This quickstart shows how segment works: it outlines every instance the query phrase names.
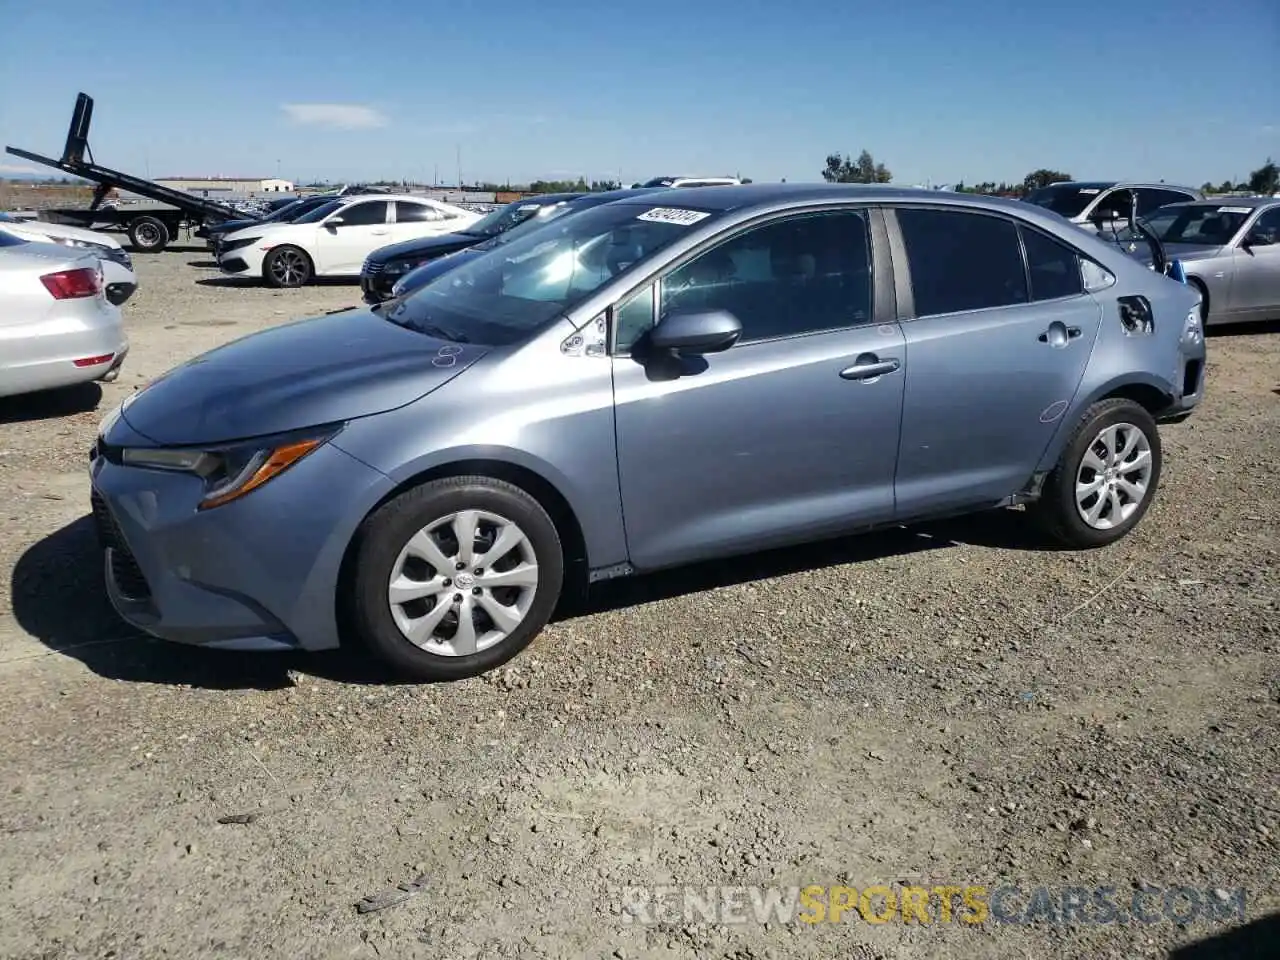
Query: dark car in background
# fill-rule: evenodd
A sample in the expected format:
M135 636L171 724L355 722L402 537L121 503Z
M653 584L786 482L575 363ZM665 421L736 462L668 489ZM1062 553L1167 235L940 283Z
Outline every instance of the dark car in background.
M250 218L225 221L213 224L208 224L198 229L195 234L206 239L208 246L217 253L219 240L228 234L252 225L260 223L292 222L297 218L335 198L335 194L324 194L301 198L295 198L282 204L267 215L256 219Z
M405 274L427 263L492 239L568 201L584 196L580 193L559 193L536 196L506 204L462 230L438 236L419 238L389 245L375 250L364 262L360 278L364 301L369 304L377 304L391 298L393 285Z
M543 205L537 213L496 236L452 253L432 259L404 274L390 286L390 292L384 300L404 296L446 272L450 271L489 251L561 217L610 202L648 193L662 192L664 188L643 187L594 193L571 195L571 199ZM366 293L366 301L376 303L381 301L370 301Z

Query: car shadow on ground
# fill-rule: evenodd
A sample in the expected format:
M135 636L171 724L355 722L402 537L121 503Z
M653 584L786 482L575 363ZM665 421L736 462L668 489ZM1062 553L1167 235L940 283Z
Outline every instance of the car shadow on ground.
M1267 915L1218 935L1207 937L1171 951L1166 960L1271 960L1280 954L1280 912Z
M268 288L267 284L261 279L249 277L219 276L199 279L193 281L198 285L211 287L232 288ZM317 277L309 280L307 286L320 286L324 287L347 286L358 286L357 281L346 277Z
M1280 333L1280 318L1271 320L1233 323L1215 324L1205 328L1206 335L1211 338L1222 336L1228 337L1252 335L1263 335Z
M216 268L219 266L217 261L212 259L207 260L194 260L186 262L188 266L198 268Z
M293 684L293 672L345 683L390 684L403 683L355 647L320 654L284 653L252 654L205 650L151 639L117 618L103 588L101 555L90 516L82 517L28 548L14 567L11 588L13 612L22 629L49 648L49 654L74 657L99 676L132 682L190 686L211 689L281 689ZM741 558L696 564L664 572L597 584L586 599L564 604L554 619L569 620L660 600L804 571L968 544L1027 550L1050 550L1033 532L1020 511L1003 511L752 554Z
M0 424L26 422L56 418L89 412L97 409L104 393L99 384L91 382L60 389L0 398Z

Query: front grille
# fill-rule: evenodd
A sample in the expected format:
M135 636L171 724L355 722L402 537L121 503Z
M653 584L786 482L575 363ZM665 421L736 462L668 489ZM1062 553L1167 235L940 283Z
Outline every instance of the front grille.
M371 277L380 275L385 268L384 264L373 260L370 258L365 261L362 267L362 275Z
M105 501L98 493L94 492L91 496L92 513L100 544L104 549L110 548L112 552L112 575L117 587L126 598L134 600L149 600L151 596L150 588Z

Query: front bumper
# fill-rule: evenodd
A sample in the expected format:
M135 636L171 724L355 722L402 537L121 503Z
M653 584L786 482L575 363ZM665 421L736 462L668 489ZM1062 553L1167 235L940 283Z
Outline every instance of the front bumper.
M371 267L367 262L360 276L360 283L363 300L366 304L375 305L391 299L393 295L392 290L395 284L407 271L396 271L388 274L384 272L384 265L379 265Z
M327 443L271 481L238 500L207 511L196 510L204 483L190 474L123 466L119 457L120 444L132 444L141 439L119 418L108 432L109 444L100 439L90 457L91 504L102 547L106 591L117 613L130 624L158 638L187 644L243 650L300 648L314 651L339 646L336 606L339 572L347 544L363 514L353 516L352 505L375 499L390 483L383 475Z

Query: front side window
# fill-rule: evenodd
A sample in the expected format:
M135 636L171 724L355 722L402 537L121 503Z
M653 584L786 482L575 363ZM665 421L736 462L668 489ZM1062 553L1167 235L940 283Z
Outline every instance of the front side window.
M866 211L852 210L804 215L756 227L727 240L687 262L662 279L661 314L691 310L725 310L736 316L744 328L739 343L743 343L845 328L870 321L872 306L869 228Z
M1249 231L1250 236L1264 238L1271 244L1280 244L1280 207L1274 207L1261 214Z
M1083 282L1078 254L1067 246L1039 231L1023 225L1022 234L1031 286L1031 298L1036 301L1049 300L1083 294Z
M1026 278L1018 232L1013 222L1002 218L968 211L919 208L899 208L896 215L903 236L914 295L916 317L1009 306L1028 302Z
M431 280L383 315L388 321L435 336L496 346L517 342L568 311L606 283L648 260L696 226L709 222L717 214L700 210L624 202L602 205L551 222L486 251L474 259Z
M1138 198L1138 212L1141 217L1151 213L1168 204L1184 202L1197 199L1194 195L1179 191L1151 188L1140 188L1135 191Z
M351 226L381 224L387 222L388 201L372 201L363 203L352 204L341 209L338 213L342 220L339 228Z

